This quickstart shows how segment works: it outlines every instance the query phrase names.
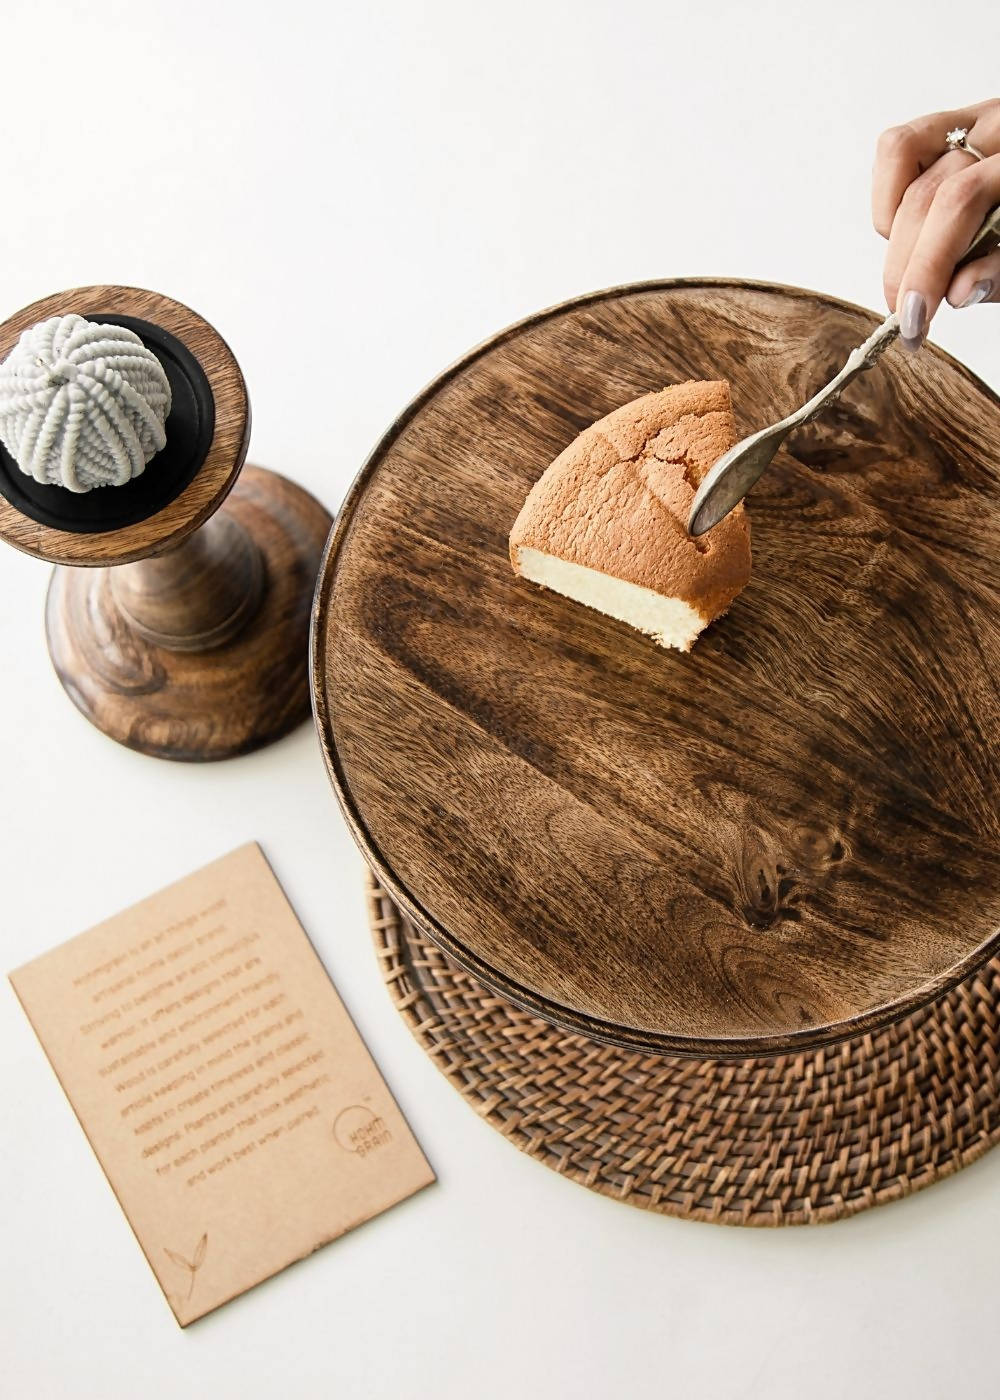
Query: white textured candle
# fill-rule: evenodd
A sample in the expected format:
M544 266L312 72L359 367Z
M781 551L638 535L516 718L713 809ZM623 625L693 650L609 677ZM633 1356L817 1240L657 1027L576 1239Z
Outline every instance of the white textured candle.
M171 404L171 389L161 363L134 332L123 327L95 323L75 314L50 318L26 329L0 368L0 438L22 471L39 482L81 493L105 485L122 485L143 472L148 461L166 444L164 426Z

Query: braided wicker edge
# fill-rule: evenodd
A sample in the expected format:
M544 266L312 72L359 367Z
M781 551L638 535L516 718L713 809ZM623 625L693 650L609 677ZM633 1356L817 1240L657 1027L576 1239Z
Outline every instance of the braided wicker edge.
M603 1163L583 1172L570 1158L568 1138L558 1139L558 1151L551 1136L526 1132L498 1110L505 1099L499 1088L487 1093L454 1068L450 1057L460 1047L415 964L413 943L432 948L408 922L368 869L366 881L371 931L384 982L395 1005L416 1040L442 1074L483 1119L526 1154L590 1190L641 1209L707 1223L764 1228L828 1223L907 1197L975 1162L1000 1140L1000 1104L996 1105L995 1122L964 1149L954 1149L944 1162L929 1161L917 1174L892 1174L883 1182L878 1168L849 1195L839 1193L816 1207L804 1196L802 1208L790 1209L775 1195L769 1210L756 1210L745 1197L738 1206L740 1183L727 1180L726 1167L721 1165L711 1183L713 1206L698 1205L693 1193L679 1198L655 1186L649 1191L636 1190L636 1178L627 1172L603 1174ZM483 1014L505 1011L520 1036L540 1041L539 1050L578 1048L583 1060L609 1054L609 1047L557 1028L525 1012L485 988L480 988ZM660 1058L619 1050L612 1051L625 1071L639 1072L662 1065ZM939 1008L931 1006L909 1018L918 1037ZM977 996L986 997L986 985L976 976L948 995L954 997L978 982ZM788 1063L790 1076L801 1074L801 1062L812 1056L780 1056ZM874 1056L877 1047L872 1036L864 1036L864 1050ZM479 986L471 976L455 966L454 973L474 987ZM433 947L433 954L446 966L453 967L445 954ZM951 1148L952 1126L949 1119L942 1130ZM992 1084L991 1106L996 1102L997 1084Z

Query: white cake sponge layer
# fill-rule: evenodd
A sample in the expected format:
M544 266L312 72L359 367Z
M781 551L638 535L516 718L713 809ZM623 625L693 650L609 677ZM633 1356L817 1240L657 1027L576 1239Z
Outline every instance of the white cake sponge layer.
M682 599L667 596L529 547L520 547L517 551L518 572L526 579L627 624L649 636L662 646L688 651L708 621Z

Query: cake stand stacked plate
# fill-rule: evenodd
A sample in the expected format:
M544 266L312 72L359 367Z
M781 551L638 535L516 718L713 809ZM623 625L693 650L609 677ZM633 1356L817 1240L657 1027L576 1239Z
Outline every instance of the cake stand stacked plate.
M875 327L873 313L799 289L703 281L620 287L538 315L500 335L442 376L393 425L360 474L329 541L312 627L314 706L324 752L342 808L382 888L424 949L433 943L489 1005L521 1008L540 1047L544 1022L561 1028L581 1056L600 1043L635 1053L652 1077L636 1092L671 1120L662 1068L688 1056L684 1084L731 1085L733 1113L759 1082L727 1059L775 1066L759 1083L790 1083L814 1054L848 1097L868 1039L937 1001L987 962L1000 944L1000 405L985 385L934 347L911 357L896 349L826 414L792 438L750 500L755 572L748 590L687 656L665 652L622 626L514 578L505 539L525 494L547 463L587 424L636 395L688 378L729 378L740 433L778 418L807 397ZM880 1144L884 1093L867 1107L868 1137ZM959 1155L991 1137L978 1121ZM778 1171L766 1145L754 1172ZM788 1213L809 1213L805 1196L787 1198Z

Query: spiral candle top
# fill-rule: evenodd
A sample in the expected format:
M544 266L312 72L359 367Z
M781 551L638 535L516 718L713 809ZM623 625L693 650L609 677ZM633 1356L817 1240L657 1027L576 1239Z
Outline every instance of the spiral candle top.
M92 322L74 313L44 320L26 329L0 368L0 438L22 471L37 481L81 493L104 485L122 485L143 472L150 459L165 446L164 425L171 406L171 389L161 363L134 332L124 327Z

